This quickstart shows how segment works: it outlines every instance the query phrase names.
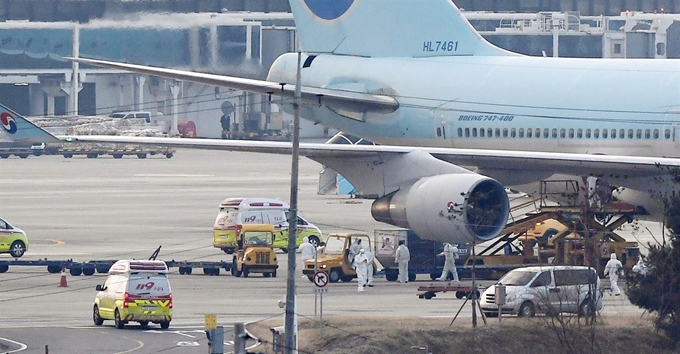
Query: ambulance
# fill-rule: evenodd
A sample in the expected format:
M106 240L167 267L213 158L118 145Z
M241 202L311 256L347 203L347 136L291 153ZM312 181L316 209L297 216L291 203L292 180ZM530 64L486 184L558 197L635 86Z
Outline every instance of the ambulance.
M220 203L219 211L214 224L213 247L222 249L226 254L233 254L237 244L238 232L243 224L272 224L276 229L273 247L282 249L285 253L288 242L288 218L289 204L276 199L264 198L227 198ZM297 222L297 230L296 247L302 243L304 237L308 237L310 242L316 246L320 243L322 234L318 227L298 215Z
M148 327L149 322L158 323L162 329L168 329L172 317L173 303L170 285L167 274L168 268L165 262L153 260L119 260L111 266L105 284L96 286L97 293L93 308L93 321L95 325L101 326L105 320L113 320L117 329L123 329L127 323L134 321L139 323L142 328Z

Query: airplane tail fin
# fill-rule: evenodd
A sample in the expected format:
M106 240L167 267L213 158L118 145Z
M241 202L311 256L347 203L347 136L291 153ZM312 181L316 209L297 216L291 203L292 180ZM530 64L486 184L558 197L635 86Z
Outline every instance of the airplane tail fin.
M451 0L289 0L294 17L302 50L308 53L327 53L371 57L419 57L442 56L498 55L517 55L494 46L486 41L471 25Z
M0 103L0 127L0 131L4 132L12 141L41 142L49 142L60 141L55 136L44 130L17 113L11 110Z

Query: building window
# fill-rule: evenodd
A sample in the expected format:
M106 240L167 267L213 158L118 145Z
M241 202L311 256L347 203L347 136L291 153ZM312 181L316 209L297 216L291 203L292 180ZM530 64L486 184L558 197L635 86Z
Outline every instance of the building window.
M665 44L663 43L657 43L656 46L656 52L657 56L665 56L666 51L665 48Z
M622 52L622 47L620 43L615 43L613 48L614 54L621 54Z

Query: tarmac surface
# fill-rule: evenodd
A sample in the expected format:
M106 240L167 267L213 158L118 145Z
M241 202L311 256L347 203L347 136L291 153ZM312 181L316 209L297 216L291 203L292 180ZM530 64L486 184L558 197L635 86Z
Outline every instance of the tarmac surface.
M212 227L220 202L226 197L273 197L289 201L291 157L282 155L193 150L179 150L172 159L159 156L142 159L127 157L122 159L48 156L0 160L0 216L28 233L30 247L22 260L44 259L103 260L131 258L146 260L158 246L162 246L159 260L230 261L231 257L212 247ZM169 330L163 331L153 325L146 331L133 324L124 330L117 330L109 320L101 327L94 326L91 319L95 287L106 279L106 274L67 276L68 287L58 287L61 274L49 274L44 267L11 267L7 273L0 274L0 353L46 353L46 346L54 353L206 353L207 341L203 332L205 314L217 314L218 325L225 326L225 352L230 351L230 333L234 323L278 319L283 326L284 312L277 304L286 294L287 255L278 251L279 269L277 278L264 278L254 274L248 278L236 278L224 271L218 276L209 276L194 268L193 275L180 275L176 268L171 270L170 279L173 293L174 315ZM298 317L305 318L340 316L364 316L372 318L452 318L464 303L451 293L441 293L431 300L419 299L417 287L431 283L429 276L420 275L415 282L401 284L377 278L374 287L358 294L356 282L330 284L323 295L315 294L315 286L297 271ZM371 235L375 229L392 227L374 221L370 215L371 200L352 199L346 196L316 195L318 174L322 166L303 157L300 162L299 193L299 213L327 234L339 231L363 231ZM603 315L643 313L624 297L605 296ZM471 321L471 307L468 301L456 321ZM0 254L0 260L11 260L9 254Z

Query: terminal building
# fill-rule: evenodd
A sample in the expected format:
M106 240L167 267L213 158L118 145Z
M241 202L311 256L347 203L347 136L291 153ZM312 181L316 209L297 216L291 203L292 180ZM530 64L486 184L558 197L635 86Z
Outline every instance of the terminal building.
M63 58L77 56L264 79L270 65L279 54L296 50L294 22L286 0L160 1L67 0L44 2L30 6L31 1L0 1L0 49L0 96L5 104L19 113L30 116L91 115L106 115L119 111L148 111L171 132L178 133L179 122L193 122L197 137L221 137L220 117L224 113L231 115L232 131L286 131L291 118L277 110L276 98L209 86L163 79L77 64ZM545 56L611 58L680 58L680 15L659 12L661 4L673 11L675 2L645 1L607 1L605 7L594 5L603 2L571 0L567 1L538 0L530 1L468 1L455 1L466 10L465 14L477 30L494 45L528 55ZM321 126L303 126L303 136L327 137L329 132ZM591 15L598 9L603 11L624 10L617 14ZM506 4L521 4L517 9L535 12L513 12ZM632 11L625 5L633 5L648 12Z

